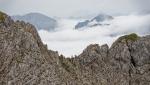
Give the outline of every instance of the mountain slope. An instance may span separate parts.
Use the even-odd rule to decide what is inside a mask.
[[[116,40],[110,48],[106,45],[99,46],[98,44],[92,44],[87,47],[80,55],[73,58],[66,58],[62,55],[59,56],[58,53],[47,49],[47,46],[43,44],[34,26],[31,25],[24,22],[14,22],[9,16],[5,14],[0,12],[0,15],[2,15],[2,19],[0,19],[0,59],[0,85],[149,85],[150,83],[150,70],[149,72],[150,66],[150,35],[144,37],[140,37],[136,34],[132,34],[123,36]]]
[[[19,20],[27,22],[32,24],[37,28],[39,29],[37,30],[43,30],[52,31],[56,28],[57,24],[57,21],[56,20],[42,14],[38,13],[30,13],[28,14],[27,14],[23,16],[12,16],[12,19],[16,20],[15,21]]]

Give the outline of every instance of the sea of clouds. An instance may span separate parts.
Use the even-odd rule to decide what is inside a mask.
[[[52,50],[57,51],[61,54],[65,55],[66,57],[70,57],[75,55],[79,55],[88,45],[93,44],[97,44],[101,45],[103,44],[107,44],[110,46],[118,37],[123,35],[132,33],[136,33],[142,36],[145,35],[150,34],[150,15],[146,14],[148,15],[135,15],[121,16],[117,16],[111,21],[107,21],[103,23],[108,23],[111,25],[107,26],[100,26],[89,28],[84,28],[80,30],[75,30],[74,27],[78,22],[83,21],[82,19],[58,19],[59,25],[55,32],[49,32],[42,30],[39,31],[39,33],[44,43],[48,45],[48,48]]]

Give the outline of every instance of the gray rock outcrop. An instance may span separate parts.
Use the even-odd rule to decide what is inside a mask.
[[[87,47],[80,55],[72,58],[66,58],[62,55],[59,56],[57,52],[47,49],[47,46],[43,44],[34,26],[30,24],[21,21],[15,22],[7,15],[3,13],[0,13],[3,17],[0,21],[0,85],[150,85],[150,35],[144,37],[140,37],[136,34],[132,34],[123,36],[116,40],[110,48],[106,44],[101,46],[97,44],[92,44]]]

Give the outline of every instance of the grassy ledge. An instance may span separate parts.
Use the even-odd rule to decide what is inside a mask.
[[[137,34],[133,33],[132,34],[126,35],[119,38],[119,41],[123,42],[121,41],[127,41],[125,42],[129,41],[133,41],[132,42],[136,41],[140,38]]]
[[[5,14],[4,13],[0,11],[0,23],[2,23],[5,19]]]

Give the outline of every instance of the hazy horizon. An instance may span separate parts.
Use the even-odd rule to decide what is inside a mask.
[[[105,13],[110,15],[131,14],[142,14],[149,13],[150,11],[149,7],[150,1],[150,0],[143,0],[145,1],[137,0],[60,0],[44,0],[40,1],[30,0],[0,0],[0,10],[1,10],[9,14],[10,15],[23,15],[28,13],[35,12],[44,14],[48,16],[57,17],[65,17],[80,16],[93,15],[91,14]]]

